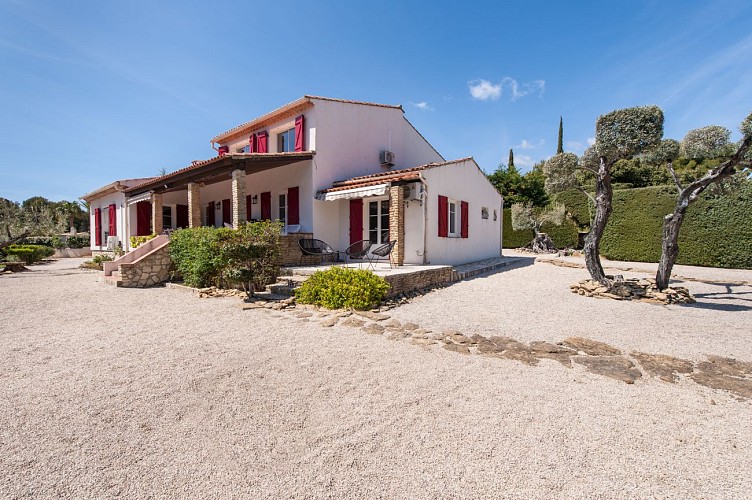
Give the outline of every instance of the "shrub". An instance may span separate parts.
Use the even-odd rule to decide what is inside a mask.
[[[220,240],[229,238],[230,228],[197,227],[193,228],[176,230],[170,236],[170,255],[176,268],[183,277],[185,284],[194,287],[205,287],[213,285],[219,285],[221,271],[225,264],[222,260],[219,250]]]
[[[14,256],[28,265],[40,261],[45,258],[53,255],[55,251],[52,247],[41,245],[11,245],[2,250],[7,256]]]
[[[547,234],[552,240],[557,248],[574,247],[578,247],[578,227],[569,215],[560,226],[548,223],[544,223],[541,228],[541,231]],[[535,235],[532,229],[516,230],[512,229],[511,209],[505,208],[503,211],[503,248],[518,248],[526,246],[533,239]]]
[[[134,249],[152,239],[156,237],[156,234],[149,234],[151,235],[139,236],[131,236],[130,239],[131,249]]]
[[[103,262],[114,260],[111,256],[103,254],[99,254],[94,256],[91,260],[85,262],[80,265],[79,268],[86,269],[92,269],[103,270]]]
[[[379,304],[385,297],[389,289],[389,284],[382,278],[369,271],[333,267],[325,271],[316,271],[295,293],[298,302],[319,305],[330,309],[351,308],[360,310],[367,309]]]
[[[67,248],[73,248],[71,249],[90,247],[90,240],[88,236],[83,236],[77,235],[75,236],[71,236],[67,238],[66,243]]]
[[[33,237],[27,237],[20,241],[19,245],[39,245],[51,247],[54,247],[55,239],[57,237],[39,236]]]

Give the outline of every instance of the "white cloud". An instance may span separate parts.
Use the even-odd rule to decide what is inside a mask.
[[[588,146],[594,146],[596,141],[594,137],[589,137],[588,139],[587,137],[587,142]]]
[[[515,166],[522,167],[530,167],[534,166],[535,162],[531,156],[527,155],[520,155],[514,154],[514,162]]]
[[[539,140],[538,143],[532,143],[525,139],[523,139],[520,144],[513,146],[513,148],[518,149],[537,149],[543,147],[546,142],[542,139]]]
[[[429,105],[426,101],[414,102],[410,101],[409,104],[416,108],[421,110],[422,111],[432,111],[435,109]]]
[[[475,80],[468,82],[470,92],[473,98],[477,100],[486,100],[490,99],[495,100],[501,96],[502,89],[501,84],[493,85],[490,81],[481,79],[479,80]]]
[[[564,145],[566,149],[566,150],[573,151],[582,151],[584,150],[584,146],[582,142],[576,141],[565,141]]]
[[[468,87],[473,98],[477,100],[496,100],[501,97],[505,90],[510,96],[510,101],[514,101],[529,94],[536,94],[541,98],[545,90],[545,80],[535,80],[521,84],[513,78],[509,77],[504,77],[500,83],[496,84],[484,79],[475,80],[468,82]]]

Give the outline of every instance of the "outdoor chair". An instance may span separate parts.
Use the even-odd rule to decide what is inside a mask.
[[[388,257],[390,265],[390,269],[393,268],[391,253],[393,249],[397,242],[392,240],[391,242],[383,244],[379,246],[372,250],[368,255],[369,263],[369,267],[375,270],[374,261],[378,261],[379,259],[384,257]]]
[[[345,264],[347,267],[348,259],[352,260],[353,259],[362,259],[367,256],[372,244],[370,240],[361,240],[351,245],[344,251],[345,257]],[[360,262],[359,265],[360,268]]]
[[[291,225],[287,225],[284,229],[284,233],[287,234],[294,234],[299,233],[301,229],[301,225],[299,224],[295,224]]]
[[[321,240],[308,238],[298,239],[298,243],[301,250],[301,259],[300,263],[302,264],[304,256],[316,256],[321,258],[322,264],[325,258],[331,256],[333,263],[338,256],[338,252],[332,249],[328,244]]]

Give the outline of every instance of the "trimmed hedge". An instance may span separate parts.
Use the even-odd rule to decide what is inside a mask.
[[[44,258],[51,257],[56,251],[51,247],[43,245],[11,245],[3,249],[4,253],[9,256],[14,256],[28,265],[43,260]]]
[[[703,197],[690,206],[681,229],[679,242],[680,250],[678,264],[719,267],[752,269],[752,226],[749,222],[749,215],[752,211],[752,183],[748,183],[734,192],[720,197]],[[613,211],[601,243],[601,254],[610,259],[632,261],[656,262],[660,259],[663,217],[673,210],[676,198],[675,189],[664,186],[632,189],[614,192]]]
[[[567,218],[561,226],[557,226],[547,223],[542,226],[541,231],[547,233],[554,243],[557,248],[574,247],[578,246],[578,229],[576,224],[568,218]],[[533,240],[534,236],[533,230],[529,229],[516,231],[512,228],[511,215],[511,208],[505,208],[503,211],[503,248],[517,248],[524,247]]]
[[[333,267],[324,271],[317,271],[295,291],[296,300],[301,303],[313,304],[332,309],[351,308],[359,310],[364,310],[376,306],[381,303],[388,291],[390,286],[384,279],[367,270],[353,269],[347,269],[339,267]]]

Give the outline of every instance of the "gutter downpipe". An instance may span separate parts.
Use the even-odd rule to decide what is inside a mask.
[[[504,198],[502,195],[501,199],[500,210],[499,214],[500,220],[500,256],[504,257],[503,256],[503,230],[504,218],[503,214],[504,204]]]
[[[430,263],[427,259],[427,214],[427,197],[428,185],[425,179],[419,171],[419,179],[421,183],[424,187],[423,192],[421,196],[421,202],[423,213],[423,241],[422,264],[426,265]]]

